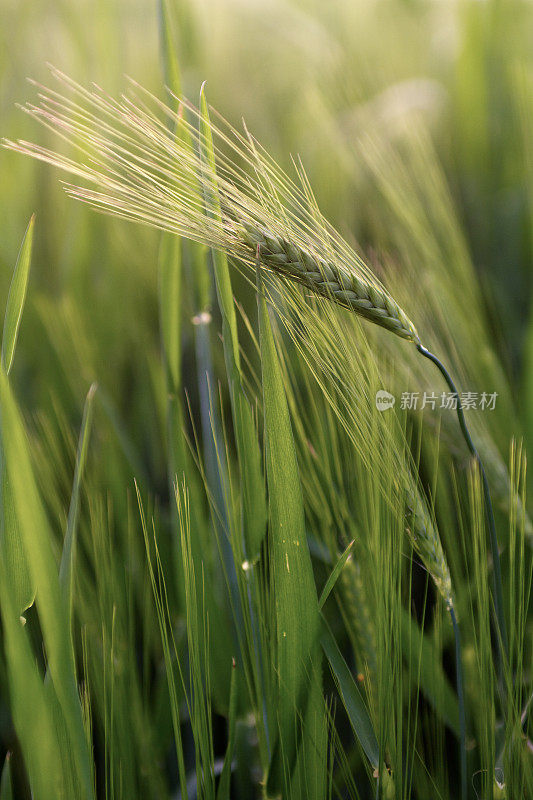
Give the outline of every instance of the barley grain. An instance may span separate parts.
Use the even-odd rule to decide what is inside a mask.
[[[185,100],[177,113],[139,88],[116,102],[97,87],[85,89],[54,68],[51,74],[68,90],[69,96],[41,86],[38,105],[28,104],[24,110],[71,145],[75,149],[76,158],[68,158],[57,151],[24,141],[3,141],[4,146],[52,164],[90,185],[64,185],[68,194],[107,213],[166,230],[224,251],[243,265],[255,268],[258,255],[264,268],[301,284],[314,293],[326,297],[405,339],[419,343],[417,329],[363,261],[321,215],[301,166],[296,168],[300,184],[293,182],[246,131],[244,136],[225,124],[209,126],[215,145],[216,169],[200,157],[205,138],[197,126],[200,112]],[[212,202],[220,206],[221,215],[211,213]],[[184,109],[196,124],[186,121]],[[177,136],[176,127],[186,133]]]

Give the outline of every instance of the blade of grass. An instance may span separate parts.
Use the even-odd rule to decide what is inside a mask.
[[[24,236],[17,259],[8,297],[5,315],[2,342],[1,360],[3,368],[8,376],[12,365],[27,289],[31,261],[35,216],[32,215]]]
[[[259,333],[262,367],[266,452],[266,466],[270,516],[269,543],[272,597],[276,629],[274,665],[277,699],[274,711],[278,732],[267,780],[267,791],[271,796],[281,792],[284,797],[322,797],[324,791],[326,752],[324,719],[325,711],[322,688],[318,642],[320,623],[317,597],[311,561],[306,539],[303,502],[294,442],[286,396],[260,275],[258,270]],[[298,722],[301,715],[303,722],[301,741]],[[298,766],[291,777],[297,758]]]
[[[165,366],[167,393],[167,416],[169,479],[171,495],[176,477],[180,478],[187,469],[187,460],[183,432],[183,408],[181,394],[182,386],[181,363],[181,332],[182,328],[181,311],[183,263],[183,240],[179,236],[163,233],[161,237],[158,262],[159,286],[159,308],[161,339]],[[181,77],[172,28],[170,12],[167,0],[160,0],[159,7],[160,37],[165,83],[175,96],[179,97],[181,90]],[[187,133],[182,125],[177,124],[174,134],[178,138],[186,137]]]
[[[3,451],[1,468],[2,472],[1,481],[2,501],[1,505],[2,543],[2,556],[5,561],[6,568],[11,576],[14,596],[14,601],[20,616],[33,605],[35,598],[35,585],[31,575],[23,545],[13,499],[11,483],[6,470]]]
[[[324,605],[336,583],[346,563],[352,552],[355,540],[352,540],[339,558],[335,566],[327,580],[319,599],[319,610],[322,611]]]
[[[67,614],[59,583],[57,570],[51,548],[52,535],[34,478],[24,426],[6,375],[0,371],[0,399],[2,414],[2,435],[7,473],[12,487],[15,512],[20,526],[21,538],[36,591],[37,603],[50,673],[63,714],[69,735],[71,750],[76,764],[80,798],[93,798],[92,768],[86,741],[80,701],[77,689],[74,660],[69,631]]]
[[[419,669],[415,677],[425,697],[432,705],[437,713],[458,738],[459,734],[459,709],[456,695],[440,664],[439,656],[428,636],[424,634],[409,612],[402,608],[401,617],[402,643],[405,658],[408,663],[419,660]]]
[[[185,242],[181,237],[164,232],[161,237],[158,261],[159,308],[160,332],[165,371],[167,399],[166,416],[167,444],[167,470],[170,495],[172,499],[176,482],[180,482],[186,477],[191,500],[191,511],[195,526],[204,523],[195,517],[200,514],[202,500],[200,496],[202,488],[192,464],[186,440],[184,425],[182,358],[182,303],[184,288],[184,268],[191,260],[193,282],[198,296],[202,298],[200,305],[201,310],[209,294],[209,278],[205,247],[195,243]],[[178,49],[173,27],[173,18],[168,0],[159,0],[160,43],[165,83],[173,95],[171,102],[178,114],[173,133],[176,138],[192,148],[191,136],[179,112],[179,99],[181,92],[181,71],[177,55]],[[202,400],[202,426],[205,434],[208,430],[209,405],[208,391],[211,362],[208,329],[194,325],[197,349],[199,383]],[[181,607],[184,603],[183,590],[184,581],[181,572],[180,534],[175,503],[170,502],[174,530],[173,545],[178,576],[178,589]],[[220,490],[220,482],[210,436],[204,446],[205,460],[209,470],[211,488],[215,491]],[[202,315],[195,315],[195,319],[200,319]]]
[[[177,652],[172,653],[173,638],[169,637],[169,617],[164,577],[159,571],[160,563],[157,557],[157,541],[154,534],[154,544],[156,548],[157,576],[153,566],[148,533],[144,509],[138,485],[135,483],[138,504],[146,552],[148,568],[157,615],[163,651],[168,688],[177,763],[181,796],[187,797],[187,780],[183,746],[183,739],[180,724],[179,701],[178,687],[176,685],[173,657],[174,656],[181,682],[184,684],[181,664]]]
[[[40,800],[52,800],[63,795],[65,786],[64,767],[60,754],[51,710],[46,700],[44,686],[38,671],[38,667],[27,636],[27,632],[21,624],[16,606],[13,601],[9,574],[0,560],[0,607],[2,618],[5,655],[9,679],[11,707],[15,729],[22,749],[33,795]]]
[[[88,451],[93,413],[93,404],[94,396],[97,390],[97,383],[92,383],[86,398],[78,444],[72,491],[67,522],[67,527],[63,547],[59,573],[59,581],[67,602],[69,630],[72,630],[73,591],[74,561],[75,557],[80,489]]]
[[[237,323],[227,255],[219,250],[213,249],[212,254],[217,295],[222,318],[222,330],[227,373],[230,386],[230,392],[242,486],[243,500],[243,522],[246,556],[251,561],[256,558],[266,531],[266,508],[263,475],[261,469],[261,456],[251,407],[244,393],[242,382]],[[201,145],[202,157],[215,177],[216,172],[212,133],[204,84],[200,94],[201,128],[203,136]],[[218,221],[222,222],[220,203],[215,190],[210,192],[206,190],[204,194],[207,212]]]
[[[320,641],[324,652],[327,658],[354,733],[365,753],[373,769],[377,769],[379,764],[379,750],[377,738],[367,709],[361,694],[327,623],[323,617],[321,637]]]
[[[167,0],[160,0],[159,5],[159,20],[161,49],[163,64],[163,71],[166,85],[172,91],[176,98],[180,96],[181,92],[181,76],[179,64],[176,52],[176,40],[172,28],[172,22]]]
[[[181,241],[177,236],[165,234],[161,238],[159,254],[159,305],[161,337],[169,390],[175,393],[181,388],[181,286],[182,264]]]
[[[5,467],[3,454],[0,449],[1,486],[2,496],[1,525],[1,534],[2,548],[8,571],[11,576],[16,606],[21,614],[33,604],[35,595],[34,587],[21,540],[13,505],[12,493]],[[13,360],[28,284],[32,250],[35,214],[33,215],[27,227],[19,252],[10,287],[5,314],[2,342],[1,361],[5,374],[9,375]]]

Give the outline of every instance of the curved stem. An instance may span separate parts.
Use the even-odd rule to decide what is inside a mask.
[[[461,788],[461,799],[466,800],[467,796],[467,765],[466,742],[466,723],[463,676],[460,635],[458,623],[453,606],[450,604],[449,611],[453,628],[455,640],[456,662],[456,680],[459,708],[460,744],[460,766]]]
[[[436,365],[451,390],[457,398],[457,414],[460,426],[466,443],[479,468],[483,484],[485,508],[489,529],[491,549],[493,564],[494,590],[494,600],[500,668],[500,676],[503,687],[504,679],[503,671],[508,648],[508,642],[504,611],[501,570],[496,529],[489,485],[483,464],[468,430],[459,394],[451,377],[444,366],[437,357],[421,344],[417,343],[417,350]]]

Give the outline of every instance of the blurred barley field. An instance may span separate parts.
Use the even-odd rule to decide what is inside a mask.
[[[343,798],[512,800],[533,798],[533,618],[531,604],[533,529],[527,457],[533,445],[533,7],[530,2],[389,0],[103,0],[47,3],[3,0],[0,9],[0,139],[0,296],[5,309],[0,376],[0,800],[186,800]],[[183,237],[101,213],[68,197],[61,181],[74,179],[13,149],[19,139],[74,156],[90,169],[115,146],[97,138],[126,119],[124,175],[142,141],[148,205],[190,175],[171,159],[182,157],[200,175]],[[169,106],[158,151],[151,115],[134,134],[124,110],[84,118],[66,143],[56,136],[68,129],[49,116],[42,127],[19,105],[55,102],[36,83],[58,89],[56,68],[100,98],[132,97],[132,79]],[[254,199],[258,230],[250,252],[209,239],[252,234],[238,217],[240,194],[228,213],[219,177],[226,165]],[[342,255],[353,253],[357,277],[344,292]],[[297,197],[285,173],[300,186],[293,219],[282,204]],[[216,138],[224,119],[242,139]],[[66,96],[86,101],[64,82]]]

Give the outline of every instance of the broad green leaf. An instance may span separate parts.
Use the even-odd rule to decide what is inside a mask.
[[[93,798],[92,768],[88,751],[76,681],[75,668],[66,607],[60,588],[57,569],[51,549],[52,534],[38,491],[31,464],[28,444],[23,424],[6,375],[0,370],[0,399],[3,443],[6,468],[13,495],[13,503],[30,572],[36,591],[36,599],[50,674],[64,718],[69,737],[70,747],[76,766],[80,798]]]
[[[67,522],[67,528],[65,536],[60,567],[59,578],[68,606],[69,628],[71,631],[73,600],[73,578],[76,543],[80,488],[86,461],[89,443],[93,412],[93,400],[98,386],[94,383],[90,387],[85,403],[80,434],[79,438],[72,491]]]
[[[25,628],[21,623],[16,605],[14,604],[10,577],[0,560],[0,608],[2,617],[3,635],[13,721],[22,750],[33,795],[37,800],[54,800],[65,795],[65,768],[62,761],[52,714],[46,699],[46,692]],[[4,767],[1,798],[8,797]]]
[[[355,540],[352,540],[346,548],[338,560],[323,589],[319,601],[319,609],[322,610],[324,605],[332,590],[343,568],[351,554]]]
[[[5,468],[4,460],[0,448],[1,493],[2,491],[1,530],[0,538],[2,545],[2,552],[11,581],[14,601],[20,615],[33,604],[35,593],[14,510],[10,483]],[[31,216],[18,256],[9,292],[4,321],[1,362],[7,375],[12,366],[16,343],[26,295],[30,268],[35,217]]]
[[[1,512],[1,544],[2,554],[11,582],[14,603],[20,616],[32,605],[35,599],[35,587],[29,567],[20,531],[12,494],[11,482],[6,469],[2,452],[1,475],[2,507]]]
[[[4,322],[1,358],[3,368],[8,376],[12,365],[20,323],[22,316],[27,289],[30,267],[32,250],[35,214],[30,218],[18,256],[8,296]]]
[[[353,730],[371,765],[374,769],[378,768],[379,760],[379,750],[377,738],[366,705],[340,650],[325,620],[323,619],[321,638],[321,644],[327,658]]]
[[[321,678],[321,657],[318,647],[320,623],[317,596],[311,561],[306,539],[303,501],[290,417],[279,363],[260,277],[258,273],[259,332],[262,366],[267,478],[270,515],[269,533],[270,583],[275,621],[274,679],[277,693],[275,728],[279,732],[267,779],[267,793],[274,796],[281,792],[284,797],[320,797],[324,789],[325,772],[324,707]],[[306,785],[311,794],[306,794]]]

